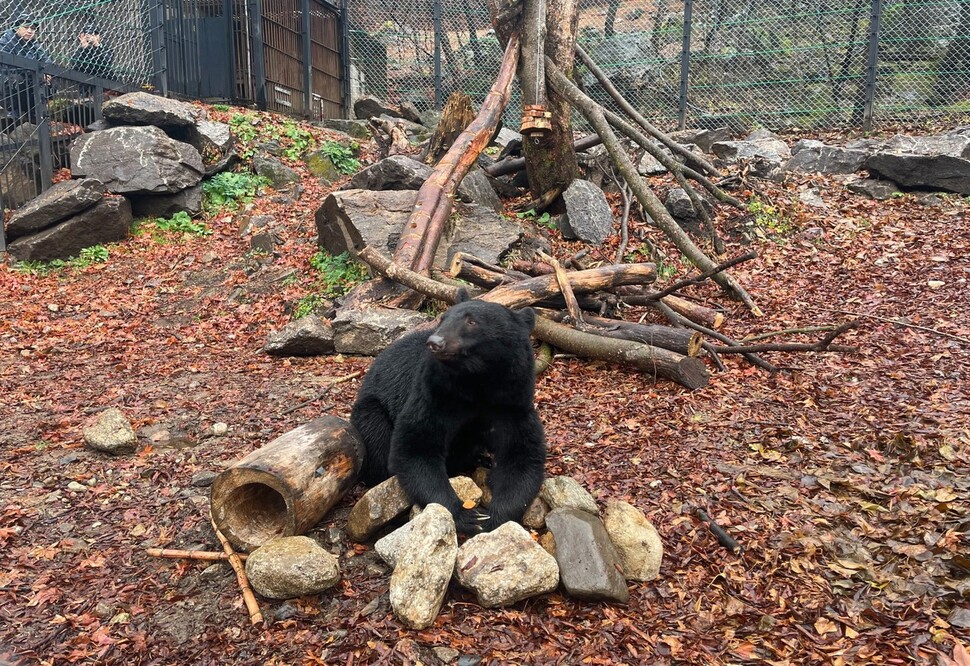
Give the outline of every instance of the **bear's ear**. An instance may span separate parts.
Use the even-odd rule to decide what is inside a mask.
[[[529,306],[518,311],[517,315],[520,322],[527,326],[530,332],[533,330],[536,319],[535,311]]]
[[[470,300],[470,295],[466,288],[462,287],[458,289],[456,298],[454,303],[461,303]]]

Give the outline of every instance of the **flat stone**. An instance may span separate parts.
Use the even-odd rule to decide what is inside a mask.
[[[603,243],[612,231],[613,221],[612,211],[602,190],[589,181],[576,178],[562,194],[566,209],[566,214],[562,219],[561,230],[565,238],[578,240],[597,245]]]
[[[573,478],[564,476],[557,476],[545,479],[541,487],[539,496],[551,510],[559,508],[572,508],[584,511],[594,515],[598,515],[598,509],[594,499],[588,491],[584,488]]]
[[[263,349],[265,353],[276,356],[312,356],[330,354],[334,353],[334,331],[330,322],[315,315],[309,315],[288,324],[281,329],[271,333],[267,342]]]
[[[846,183],[846,188],[851,191],[857,194],[861,194],[878,201],[887,200],[891,198],[900,191],[898,186],[892,181],[868,178],[861,178]]]
[[[204,110],[191,104],[168,98],[143,92],[134,92],[122,95],[105,102],[102,108],[103,117],[112,123],[128,125],[152,125],[160,127],[194,127],[198,121],[205,119],[206,115]]]
[[[582,510],[565,508],[552,510],[545,520],[555,543],[555,557],[560,569],[560,578],[564,588],[569,595],[580,599],[616,601],[622,603],[628,602],[629,594],[623,575],[619,571],[620,564],[619,557],[600,519]]]
[[[10,220],[6,229],[8,241],[40,231],[93,206],[103,199],[106,187],[99,181],[92,178],[81,178],[57,183],[18,209]]]
[[[339,309],[332,324],[334,347],[337,353],[375,356],[404,334],[432,320],[429,315],[411,310],[371,306],[364,308],[356,307]]]
[[[66,259],[78,256],[84,248],[121,241],[128,237],[133,219],[129,202],[124,197],[106,197],[92,207],[37,233],[18,238],[8,245],[7,251],[16,261],[49,261],[57,259]]]

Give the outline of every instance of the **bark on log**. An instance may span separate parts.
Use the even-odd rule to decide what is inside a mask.
[[[470,125],[475,116],[471,103],[471,98],[465,93],[459,91],[452,94],[443,107],[440,120],[430,141],[428,154],[425,160],[427,164],[434,165],[443,157],[463,130]]]
[[[326,513],[356,482],[364,460],[364,448],[357,434],[347,421],[331,416],[323,416],[282,435],[234,464],[216,477],[210,491],[210,510],[213,523],[237,549],[250,551],[276,538],[301,534],[315,525]]]
[[[589,293],[624,285],[652,283],[656,278],[656,266],[651,263],[640,263],[603,266],[599,268],[567,273],[569,283],[575,293]],[[482,300],[498,303],[511,308],[523,307],[560,293],[556,274],[540,276],[497,287],[484,296]]]
[[[716,310],[674,295],[667,295],[658,300],[675,312],[694,322],[715,330],[720,328],[726,320],[724,314]],[[617,293],[621,300],[629,305],[646,306],[656,306],[657,300],[651,290],[639,290],[633,289],[620,289]]]
[[[669,350],[686,356],[697,357],[703,352],[703,336],[697,331],[658,324],[644,324],[586,314],[583,319],[587,325],[581,329],[595,335],[639,342]],[[560,323],[567,315],[562,312],[542,312],[544,316]]]
[[[628,364],[657,376],[669,379],[691,389],[703,387],[708,384],[709,374],[704,364],[699,359],[680,355],[671,351],[632,341],[611,339],[578,331],[539,316],[536,321],[534,336],[562,350],[582,357]],[[454,303],[459,288],[445,285],[393,263],[391,259],[370,247],[365,247],[359,254],[360,258],[377,271],[412,289],[448,303]],[[490,300],[487,293],[481,300]],[[550,278],[555,285],[555,276]]]

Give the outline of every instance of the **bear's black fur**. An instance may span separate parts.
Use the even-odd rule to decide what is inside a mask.
[[[470,534],[490,530],[510,520],[519,521],[543,481],[546,454],[543,428],[534,407],[534,356],[530,340],[536,314],[529,308],[514,312],[498,304],[470,300],[462,289],[457,304],[445,312],[435,332],[413,332],[399,339],[378,356],[367,373],[352,410],[351,421],[365,442],[364,482],[371,486],[395,474],[411,501],[421,506],[436,502],[452,512],[459,532]],[[487,514],[481,509],[465,509],[448,481],[450,475],[470,471],[486,452],[492,456],[492,468],[487,479],[493,496]]]

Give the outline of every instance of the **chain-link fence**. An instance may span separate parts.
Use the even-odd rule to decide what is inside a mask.
[[[608,74],[616,87],[646,115],[670,126],[674,124],[748,126],[755,122],[771,127],[825,127],[914,118],[930,114],[970,115],[970,0],[824,0],[812,2],[765,0],[580,0],[579,43]],[[483,5],[465,0],[434,0],[387,3],[370,0],[350,0],[352,61],[358,90],[397,101],[409,100],[421,108],[436,106],[454,90],[464,90],[480,103],[493,81],[502,54]],[[577,76],[591,95],[605,102],[592,75],[580,69]],[[506,120],[516,122],[519,108],[511,108]]]

